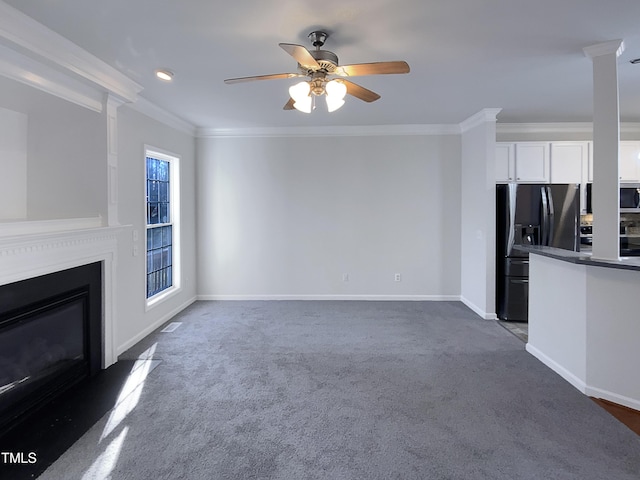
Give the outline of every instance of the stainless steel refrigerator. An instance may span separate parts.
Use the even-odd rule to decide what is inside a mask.
[[[578,251],[580,243],[579,227],[580,223],[580,188],[578,184],[511,184],[496,185],[496,310],[499,319],[510,321],[528,321],[529,265],[528,253],[513,250],[515,245],[544,245],[562,249]]]

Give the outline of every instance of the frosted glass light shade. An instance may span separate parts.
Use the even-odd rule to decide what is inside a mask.
[[[326,95],[326,100],[328,112],[332,112],[340,108],[346,102],[342,99],[336,98],[330,97],[332,96]]]
[[[299,101],[294,102],[293,107],[302,112],[307,113],[311,113],[311,112],[313,108],[312,102],[312,98],[311,97],[307,97]]]
[[[338,99],[343,99],[347,92],[347,88],[345,84],[341,82],[336,80],[332,80],[326,84],[325,89],[327,96]]]
[[[309,94],[310,92],[310,86],[308,82],[303,81],[290,87],[289,89],[289,93],[291,97],[294,101],[294,108],[305,113],[310,113],[312,109],[312,100]]]
[[[336,80],[332,80],[326,84],[325,88],[326,96],[327,107],[329,112],[332,112],[340,108],[345,103],[344,98],[347,92],[347,88],[345,84]]]
[[[304,98],[309,96],[310,90],[310,86],[308,82],[303,81],[290,87],[289,92],[290,96],[297,102],[303,100]]]

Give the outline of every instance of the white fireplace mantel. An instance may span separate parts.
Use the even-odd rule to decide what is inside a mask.
[[[102,368],[106,368],[117,361],[115,315],[116,307],[115,284],[117,260],[117,235],[125,226],[109,227],[101,226],[101,217],[83,219],[68,219],[48,221],[24,221],[5,223],[0,223],[0,285],[3,285],[96,262],[102,262],[103,341],[103,355]]]

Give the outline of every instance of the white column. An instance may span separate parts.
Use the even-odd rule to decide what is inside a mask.
[[[461,133],[461,201],[463,206],[461,214],[461,300],[484,319],[495,319],[495,199],[495,172],[496,126],[497,116],[501,109],[497,108],[486,108],[460,123]]]
[[[593,61],[593,94],[594,102],[593,125],[593,199],[592,205],[593,213],[593,249],[592,254],[593,258],[619,260],[619,175],[618,171],[619,153],[619,98],[618,91],[617,58],[625,48],[621,39],[584,48],[584,52]]]
[[[124,101],[110,93],[106,95],[105,104],[107,135],[107,226],[119,226],[118,213],[118,139],[117,116],[117,108],[122,105]]]

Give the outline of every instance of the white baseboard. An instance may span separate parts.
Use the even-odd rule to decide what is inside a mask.
[[[586,384],[584,381],[551,359],[535,347],[527,342],[526,350],[551,369],[562,377],[582,393],[590,397],[605,399],[620,405],[623,405],[636,410],[640,410],[640,399],[636,399],[628,397],[603,389]]]
[[[635,399],[621,395],[602,389],[590,386],[587,386],[586,389],[585,394],[591,397],[599,398],[613,402],[617,404],[622,405],[640,411],[640,399]]]
[[[587,387],[586,382],[559,364],[535,347],[528,343],[526,345],[526,350],[552,370],[558,374],[582,393],[586,393]]]
[[[472,302],[467,299],[463,296],[460,296],[459,299],[461,302],[473,311],[482,318],[488,320],[497,320],[497,317],[495,313],[489,313],[480,308]]]
[[[324,300],[375,301],[459,301],[460,297],[456,295],[315,295],[310,295],[198,295],[197,300],[240,300],[244,301],[265,300],[269,301],[276,300]]]
[[[116,353],[118,357],[120,355],[144,338],[150,334],[160,326],[195,302],[198,298],[194,296],[154,322],[137,335],[118,347]]]

